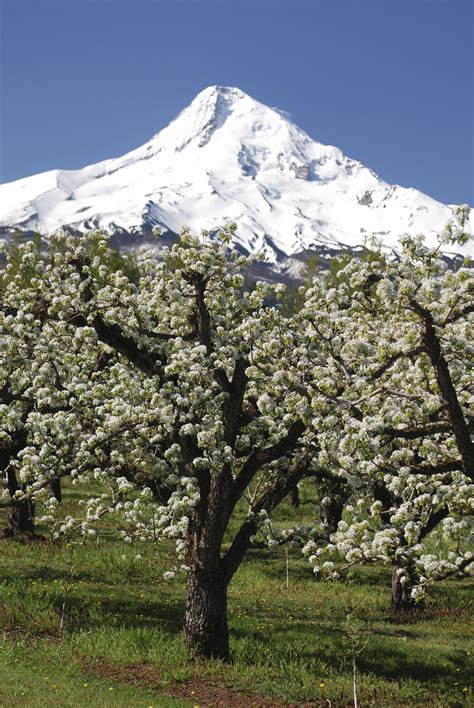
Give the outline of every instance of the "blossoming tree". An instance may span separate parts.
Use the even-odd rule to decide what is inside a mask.
[[[60,324],[65,338],[89,343],[82,356],[98,358],[93,344],[118,358],[103,381],[91,382],[72,377],[68,390],[77,409],[94,411],[94,425],[82,426],[62,454],[22,456],[17,467],[20,478],[30,481],[30,490],[35,496],[47,489],[48,471],[53,466],[57,475],[69,474],[76,483],[91,477],[108,485],[109,491],[88,501],[84,518],[63,520],[62,533],[79,523],[84,532],[106,511],[116,513],[127,537],[134,533],[141,538],[171,538],[176,545],[177,563],[187,570],[186,635],[191,650],[203,656],[229,657],[226,604],[227,586],[259,532],[268,535],[270,513],[303,478],[313,474],[312,462],[317,452],[309,420],[311,412],[306,380],[309,370],[308,343],[297,327],[294,331],[278,309],[265,303],[282,288],[259,283],[253,292],[242,294],[242,270],[247,261],[234,253],[228,258],[224,232],[222,244],[201,243],[184,232],[178,244],[164,254],[158,263],[144,258],[138,285],[120,271],[110,269],[106,239],[98,235],[79,243],[67,238],[63,249],[47,267],[41,260],[30,264],[37,274],[22,292],[8,287],[3,300],[11,310],[41,311],[48,322]],[[231,518],[242,499],[248,507],[247,519],[223,542]],[[54,522],[54,503],[41,518],[42,522]],[[26,246],[22,255],[27,263],[30,252]]]
[[[358,562],[379,561],[392,565],[392,607],[405,610],[423,596],[425,587],[432,581],[459,574],[472,567],[473,558],[467,542],[473,505],[474,447],[471,437],[474,429],[474,404],[472,372],[473,292],[472,270],[465,266],[452,271],[437,251],[425,248],[422,238],[404,240],[400,259],[390,261],[381,256],[365,263],[353,261],[338,273],[335,287],[328,289],[319,281],[309,293],[301,315],[325,343],[326,359],[321,362],[316,393],[320,414],[326,411],[317,440],[321,448],[319,462],[330,466],[351,483],[353,505],[328,544],[308,543],[305,550],[318,574],[335,577],[342,569],[333,563],[343,557],[346,567]],[[449,543],[430,550],[430,537],[436,529]],[[463,232],[449,227],[448,238],[463,239]]]
[[[64,321],[49,317],[47,304],[37,294],[41,289],[39,284],[44,278],[53,288],[52,268],[46,266],[40,255],[39,242],[31,242],[22,249],[13,249],[10,262],[1,274],[0,323],[0,464],[5,488],[2,503],[7,510],[7,527],[3,530],[6,536],[35,535],[35,502],[42,499],[53,507],[60,499],[60,480],[67,472],[66,459],[73,460],[75,445],[90,424],[93,407],[79,406],[75,393],[80,389],[82,397],[107,367],[109,358],[87,331],[72,330]]]

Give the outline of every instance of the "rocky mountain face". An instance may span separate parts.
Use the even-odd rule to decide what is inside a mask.
[[[236,88],[212,86],[203,91],[167,126],[144,145],[122,157],[107,160],[76,170],[53,170],[0,186],[0,229],[4,236],[16,229],[47,234],[66,227],[79,233],[96,228],[111,232],[123,248],[136,248],[147,241],[153,227],[158,226],[170,236],[177,233],[185,223],[196,233],[204,228],[213,233],[226,222],[233,221],[238,224],[234,245],[246,253],[261,252],[274,271],[291,278],[300,270],[308,252],[317,253],[324,259],[342,250],[359,250],[376,242],[388,249],[396,249],[401,234],[425,233],[430,244],[451,217],[453,208],[438,202],[417,190],[388,184],[361,163],[347,157],[336,147],[321,144],[295,125],[288,114],[260,103]]]

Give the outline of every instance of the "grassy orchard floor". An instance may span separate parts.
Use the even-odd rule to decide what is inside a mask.
[[[389,609],[389,571],[383,568],[363,568],[347,583],[316,583],[306,563],[295,555],[289,558],[289,589],[286,588],[285,553],[252,552],[236,576],[229,590],[229,620],[234,664],[225,667],[217,662],[195,663],[188,661],[181,633],[185,589],[181,580],[166,582],[161,578],[166,565],[154,556],[153,548],[114,542],[105,538],[98,544],[74,547],[72,579],[70,549],[41,542],[26,544],[9,541],[0,541],[0,680],[0,706],[195,706],[284,705],[347,706],[352,699],[352,674],[347,614],[352,613],[351,625],[359,631],[362,643],[367,629],[368,643],[357,658],[360,682],[359,695],[361,706],[470,706],[469,676],[472,671],[470,639],[470,581],[456,581],[434,587],[426,608],[411,617],[397,618]],[[310,499],[306,499],[300,511],[281,510],[281,515],[306,516],[310,511]],[[62,630],[59,621],[64,600],[66,604]]]

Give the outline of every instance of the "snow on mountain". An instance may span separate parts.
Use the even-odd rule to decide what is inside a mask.
[[[205,228],[212,231],[230,220],[239,224],[234,243],[248,252],[263,251],[270,262],[277,262],[286,256],[320,247],[361,246],[375,236],[391,249],[403,233],[424,233],[431,242],[452,216],[452,208],[436,201],[419,191],[388,184],[361,163],[347,157],[336,147],[321,144],[295,125],[286,113],[263,105],[237,88],[212,86],[204,90],[165,128],[144,145],[120,158],[107,160],[76,170],[53,170],[0,186],[0,228],[18,227],[47,234],[67,225],[82,232],[95,227],[110,231],[118,229],[134,234],[155,224],[176,234],[185,223],[196,233]]]

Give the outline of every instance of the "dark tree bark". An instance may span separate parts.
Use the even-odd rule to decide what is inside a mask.
[[[320,498],[326,497],[329,501],[325,504],[320,506],[320,516],[323,528],[323,535],[325,539],[329,540],[331,535],[337,531],[338,525],[342,518],[343,511],[348,498],[349,493],[347,487],[342,481],[335,477],[328,477],[317,482],[318,486],[318,491]]]
[[[219,659],[226,662],[230,661],[229,638],[227,619],[227,589],[231,577],[225,573],[220,551],[229,512],[229,504],[226,493],[225,475],[210,477],[206,472],[199,481],[201,498],[190,522],[190,533],[186,560],[189,568],[187,586],[184,633],[191,656]]]
[[[337,531],[338,525],[342,518],[344,507],[344,500],[338,497],[331,498],[330,503],[321,508],[321,519],[323,527],[323,535],[328,541],[331,535]]]
[[[412,301],[413,310],[419,315],[422,321],[422,339],[434,370],[442,396],[446,404],[450,420],[457,445],[463,464],[465,474],[474,481],[474,445],[472,441],[468,423],[465,419],[463,413],[451,375],[448,364],[443,354],[439,338],[437,334],[432,314],[416,302]]]
[[[7,510],[7,526],[3,529],[3,537],[35,536],[35,505],[29,500],[15,500],[15,493],[21,490],[21,486],[18,481],[11,462],[26,444],[27,435],[25,429],[20,429],[13,437],[11,447],[0,450],[0,471],[6,475],[7,488],[12,499],[12,503]]]
[[[409,572],[403,569],[403,573],[407,578],[407,582],[402,585],[400,581],[400,574],[401,570],[398,566],[393,566],[392,571],[391,594],[391,606],[394,611],[401,612],[411,611],[416,607],[415,602],[411,596],[411,591],[413,587],[413,582]]]
[[[51,490],[58,503],[62,503],[62,498],[61,479],[59,478],[55,478],[51,483]]]
[[[208,563],[192,569],[188,576],[185,618],[185,637],[191,655],[207,658],[219,659],[226,662],[230,661],[229,636],[227,618],[227,581],[218,565]]]
[[[30,501],[26,501],[22,500],[13,502],[7,513],[7,526],[4,531],[4,537],[20,537],[24,536],[35,537],[35,509],[34,504]]]

